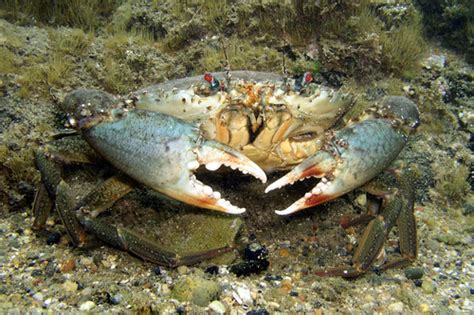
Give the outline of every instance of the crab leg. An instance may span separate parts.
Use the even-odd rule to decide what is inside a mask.
[[[246,209],[239,208],[222,198],[220,193],[196,179],[193,173],[201,165],[212,171],[224,165],[252,175],[265,183],[266,175],[256,164],[242,154],[230,147],[217,142],[203,139],[196,127],[184,121],[162,113],[138,110],[114,112],[110,116],[93,119],[86,119],[80,123],[84,138],[107,160],[120,170],[139,182],[180,201],[203,208],[212,209],[232,214],[242,213]]]
[[[388,166],[397,156],[405,144],[407,138],[391,126],[389,120],[375,119],[369,119],[343,129],[335,134],[335,140],[327,144],[323,149],[307,159],[283,177],[267,187],[266,192],[270,191],[312,176],[322,179],[311,191],[284,210],[276,211],[277,214],[284,215],[290,214],[306,208],[314,206],[336,198],[366,183]]]
[[[187,255],[182,257],[175,253],[166,250],[162,248],[153,241],[138,233],[129,229],[106,224],[97,219],[84,216],[79,216],[80,223],[90,232],[106,243],[129,252],[143,259],[163,266],[174,267],[181,265],[191,265],[199,262],[203,260],[215,257],[232,250],[231,246],[208,250]]]
[[[400,267],[410,263],[416,259],[417,253],[417,238],[415,217],[413,213],[414,199],[413,186],[407,178],[407,174],[403,174],[402,178],[393,180],[397,182],[398,188],[383,191],[379,190],[374,193],[373,189],[374,185],[369,186],[368,192],[382,198],[382,202],[380,206],[380,213],[374,216],[367,226],[360,239],[359,244],[354,254],[352,261],[352,266],[346,266],[317,271],[316,274],[320,276],[340,276],[348,278],[356,277],[366,272],[374,263],[379,256],[383,251],[383,246],[392,228],[396,225],[398,229],[401,257],[385,263],[377,269],[383,270],[391,268]],[[380,184],[381,180],[376,184]]]

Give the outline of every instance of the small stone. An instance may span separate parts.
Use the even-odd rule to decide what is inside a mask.
[[[43,294],[40,292],[35,293],[32,297],[34,298],[32,299],[35,299],[37,301],[42,302],[44,298]]]
[[[77,291],[78,285],[77,283],[69,280],[67,280],[62,284],[62,288],[67,292],[73,292]]]
[[[405,269],[405,276],[409,279],[413,280],[422,278],[424,274],[424,269],[421,267],[409,267]]]
[[[63,273],[67,273],[71,271],[75,268],[75,260],[73,257],[62,262],[60,266],[60,271]]]
[[[218,298],[221,291],[221,286],[216,282],[199,277],[195,276],[188,276],[183,279],[174,285],[172,292],[172,297],[180,301],[190,301],[199,306],[205,307],[212,301]]]
[[[38,269],[36,269],[32,271],[31,274],[33,277],[37,277],[42,276],[42,270]]]
[[[404,308],[404,304],[401,302],[396,302],[389,305],[388,304],[388,309],[390,312],[397,313],[403,313]]]
[[[93,291],[92,287],[88,287],[84,288],[81,292],[81,295],[87,297],[92,295]]]
[[[155,274],[156,275],[161,275],[162,273],[161,267],[158,266],[154,268],[153,271]]]
[[[181,275],[185,275],[189,271],[188,267],[184,266],[179,266],[177,269],[178,273]]]
[[[52,299],[50,298],[46,299],[43,303],[43,307],[45,308],[48,308],[51,304],[52,303]]]
[[[46,241],[47,245],[51,245],[58,244],[61,238],[61,234],[57,232],[52,232],[54,233],[49,234]]]
[[[117,305],[121,303],[119,302],[121,302],[123,298],[122,294],[118,293],[114,295],[110,298],[110,303],[114,305]]]
[[[226,308],[224,304],[216,299],[209,304],[209,308],[213,311],[219,314],[223,314],[226,312]]]
[[[253,303],[253,299],[251,295],[250,289],[244,284],[240,284],[236,286],[233,296],[239,304],[251,304]]]
[[[246,315],[267,315],[271,314],[266,310],[264,309],[258,309],[254,310],[251,310],[246,313]]]
[[[356,199],[356,201],[359,206],[363,207],[365,206],[367,202],[367,198],[366,194],[360,194]]]
[[[213,275],[217,275],[219,272],[219,267],[215,265],[210,265],[212,266],[207,267],[205,271],[207,273]]]
[[[96,304],[92,301],[87,301],[83,303],[82,303],[79,308],[80,311],[89,311],[96,307]]]
[[[423,282],[422,286],[421,286],[423,291],[426,293],[431,294],[435,292],[436,292],[437,288],[436,283],[431,279],[426,279]]]
[[[431,311],[431,309],[429,305],[425,303],[421,304],[420,303],[419,308],[420,312],[425,313],[427,313]]]

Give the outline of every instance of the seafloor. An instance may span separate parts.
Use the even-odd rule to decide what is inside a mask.
[[[240,46],[238,37],[201,30],[192,32],[195,20],[171,27],[173,11],[160,11],[154,16],[149,5],[133,7],[140,12],[132,23],[141,23],[144,28],[159,24],[167,33],[156,27],[151,40],[142,34],[113,34],[105,27],[87,33],[72,27],[37,26],[31,23],[0,20],[0,52],[4,59],[0,68],[0,203],[0,313],[65,313],[82,311],[120,313],[125,312],[263,314],[280,312],[325,314],[340,313],[421,313],[456,314],[473,312],[473,226],[474,200],[471,189],[472,135],[474,116],[474,85],[472,68],[463,62],[462,57],[433,41],[429,42],[416,70],[403,74],[384,68],[367,53],[364,68],[374,62],[378,67],[358,76],[338,71],[338,53],[351,54],[351,45],[344,46],[337,38],[321,38],[321,47],[316,40],[307,43],[285,44],[282,53],[295,54],[293,71],[319,60],[316,52],[328,52],[317,67],[326,83],[349,85],[358,96],[357,104],[369,104],[388,94],[405,95],[419,105],[422,123],[400,156],[400,161],[414,170],[412,179],[416,193],[415,214],[417,221],[419,248],[417,260],[409,267],[382,271],[372,270],[353,280],[315,276],[315,269],[349,264],[363,227],[344,229],[338,224],[342,217],[360,214],[366,203],[365,193],[356,190],[337,200],[288,217],[276,216],[273,211],[291,203],[312,187],[315,181],[304,182],[278,192],[264,195],[264,187],[254,180],[236,173],[205,173],[200,178],[220,191],[234,203],[248,208],[242,216],[227,216],[182,205],[145,189],[137,189],[114,205],[103,217],[104,221],[136,229],[161,243],[167,248],[183,253],[235,243],[234,251],[212,261],[175,269],[157,266],[106,245],[85,249],[72,247],[56,213],[46,223],[54,235],[38,235],[32,231],[31,202],[40,177],[33,167],[32,150],[45,142],[64,125],[65,117],[58,110],[58,105],[69,91],[79,87],[100,88],[116,94],[125,93],[156,82],[223,68],[220,35],[227,48],[231,66],[278,72],[281,65],[276,48],[281,46],[270,33],[253,37],[250,31]],[[258,274],[237,276],[229,266],[242,260],[243,248],[252,241],[264,245],[268,250],[269,267]],[[399,256],[397,233],[395,229],[385,247],[387,259]],[[77,191],[92,181],[89,174],[76,180]],[[130,7],[121,6],[114,14],[114,23],[123,15]],[[282,175],[272,174],[270,182]]]

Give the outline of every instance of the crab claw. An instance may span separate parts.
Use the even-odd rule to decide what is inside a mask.
[[[275,213],[285,215],[332,200],[366,183],[382,171],[396,158],[406,142],[407,136],[400,130],[393,127],[391,121],[387,119],[368,119],[352,125],[335,133],[335,139],[325,144],[324,149],[309,157],[287,174],[267,187],[266,192],[270,191],[309,177],[317,177],[322,179],[313,189],[287,208]]]
[[[210,170],[215,170],[224,165],[251,175],[266,183],[266,175],[258,166],[242,154],[228,146],[216,142],[203,139],[196,127],[182,120],[162,113],[139,110],[113,112],[107,116],[95,120],[88,119],[82,126],[82,134],[89,144],[114,166],[134,179],[168,196],[192,205],[234,214],[242,213],[246,210],[233,205],[228,201],[221,198],[221,194],[198,180],[193,173],[201,164]]]

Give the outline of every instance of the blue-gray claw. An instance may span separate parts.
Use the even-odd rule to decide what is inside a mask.
[[[276,189],[309,177],[317,177],[322,179],[313,189],[287,208],[276,213],[282,215],[290,214],[306,208],[314,206],[339,197],[368,182],[387,167],[398,155],[406,143],[409,134],[418,126],[419,118],[418,109],[413,102],[404,97],[387,97],[376,110],[370,110],[356,121],[349,123],[348,127],[338,131],[331,137],[329,137],[322,149],[308,158],[284,176],[267,187],[266,192]]]
[[[265,183],[266,175],[256,164],[235,149],[220,143],[202,138],[198,129],[192,125],[180,119],[162,113],[139,110],[116,110],[108,114],[101,115],[78,122],[86,141],[107,160],[117,168],[134,179],[166,195],[189,204],[204,208],[212,209],[234,214],[242,213],[246,210],[233,205],[228,201],[222,198],[220,193],[196,179],[193,173],[201,164],[210,170],[215,170],[224,165],[252,175]]]

